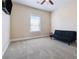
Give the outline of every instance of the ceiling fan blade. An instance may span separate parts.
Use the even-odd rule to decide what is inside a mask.
[[[53,6],[54,3],[50,0],[49,1]]]
[[[40,3],[42,4],[46,1],[44,0]]]

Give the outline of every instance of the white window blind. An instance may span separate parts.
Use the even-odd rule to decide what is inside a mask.
[[[35,32],[40,31],[40,17],[35,15],[32,15],[30,21],[30,32]]]

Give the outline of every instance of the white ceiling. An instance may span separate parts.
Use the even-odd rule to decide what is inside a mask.
[[[72,1],[76,1],[74,0],[52,0],[54,3],[54,5],[52,5],[49,3],[45,3],[42,5],[40,4],[42,0],[13,0],[11,1],[15,2],[25,5],[36,8],[48,11],[52,11],[63,6],[68,4],[72,2]]]

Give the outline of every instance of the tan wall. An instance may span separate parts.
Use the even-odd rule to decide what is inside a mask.
[[[50,26],[52,26],[51,30],[53,33],[55,29],[64,30],[69,30],[76,31],[77,29],[77,9],[76,11],[77,7],[76,4],[76,0],[72,1],[74,0],[72,0],[71,3],[67,4],[62,7],[58,9],[53,12],[52,13],[51,17],[52,16],[51,20],[52,19],[51,21],[52,25]]]
[[[23,38],[27,37],[25,38],[30,37],[41,36],[48,35],[50,31],[50,13],[48,12],[36,9],[22,5],[14,3],[13,2],[13,7],[11,17],[11,39],[22,38]],[[31,14],[35,14],[41,17],[42,23],[41,22],[42,28],[41,32],[39,32],[31,33],[29,30],[29,22]]]

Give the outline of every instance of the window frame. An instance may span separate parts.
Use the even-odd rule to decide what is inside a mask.
[[[29,25],[29,30],[31,33],[34,32],[41,32],[41,24],[42,24],[41,20],[41,16],[35,14],[31,14],[30,16]],[[33,16],[40,17],[40,25],[39,28],[40,26],[40,31],[31,31],[31,17]]]

